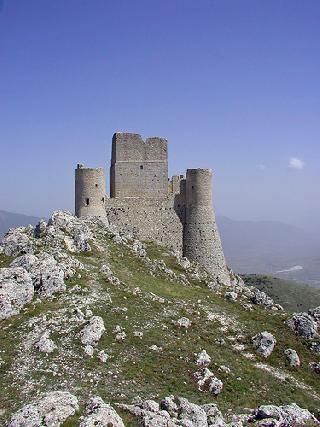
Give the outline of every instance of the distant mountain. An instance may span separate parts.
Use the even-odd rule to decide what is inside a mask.
[[[271,274],[278,277],[308,283],[314,286],[320,286],[320,241],[310,234],[299,228],[278,222],[268,221],[255,222],[251,221],[238,221],[223,217],[218,216],[217,221],[227,262],[236,272],[243,273],[258,273]]]
[[[2,238],[9,228],[21,226],[26,226],[30,224],[34,225],[38,222],[40,218],[26,215],[9,212],[1,210],[0,211],[0,238]]]

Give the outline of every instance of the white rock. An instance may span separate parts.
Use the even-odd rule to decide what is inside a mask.
[[[296,351],[292,349],[286,349],[285,352],[284,352],[290,365],[290,366],[295,367],[300,367],[300,359]]]
[[[197,380],[198,387],[200,391],[204,391],[203,390],[204,387],[209,390],[212,394],[217,395],[221,393],[223,388],[223,384],[222,381],[217,378],[208,368],[205,368],[200,371],[196,372],[194,375]]]
[[[8,424],[8,427],[38,427],[42,426],[49,427],[59,427],[71,416],[79,409],[78,405],[78,401],[76,397],[68,392],[55,391],[47,393],[35,402],[24,406],[24,407],[14,414]]]
[[[88,356],[92,357],[94,353],[94,349],[92,345],[87,345],[84,347],[84,351]]]
[[[124,341],[126,337],[126,333],[123,331],[124,332],[120,332],[116,334],[115,339],[118,342],[122,342]]]
[[[81,340],[82,344],[87,345],[94,345],[99,341],[105,330],[104,322],[102,318],[99,316],[93,316],[89,321],[89,323],[82,329],[81,334]]]
[[[33,252],[33,245],[31,237],[28,232],[28,227],[17,227],[19,228],[10,229],[5,235],[1,243],[2,252],[6,255],[15,257],[24,254]]]
[[[14,315],[19,313],[23,306],[30,302],[34,295],[34,289],[30,275],[23,267],[12,267],[8,268],[0,268],[0,320],[6,319]]]
[[[276,340],[274,336],[270,333],[265,331],[260,333],[259,333],[255,336],[252,339],[252,340],[257,352],[261,355],[266,358],[272,353],[276,344]]]
[[[104,427],[125,427],[125,426],[122,420],[115,410],[113,409],[111,405],[107,404],[99,397],[92,397],[89,401],[86,408],[87,414],[81,422],[79,427],[97,427],[95,426]]]
[[[211,362],[211,357],[207,354],[206,350],[202,350],[201,352],[196,355],[196,365],[201,366],[208,366]]]
[[[30,255],[24,255],[14,260],[11,264],[11,266],[20,266],[26,269],[30,273],[35,291],[44,296],[50,296],[57,292],[62,292],[66,290],[66,286],[64,282],[64,272],[58,265],[58,263],[52,255],[46,253],[42,253],[38,256]]]
[[[177,324],[179,327],[183,327],[183,328],[187,329],[191,326],[192,322],[190,321],[191,320],[185,317],[181,317],[183,318],[178,319]]]
[[[98,353],[98,357],[99,359],[102,363],[106,363],[109,357],[107,353],[106,354],[104,350],[102,350]]]
[[[34,344],[34,346],[38,351],[46,353],[50,353],[54,351],[56,348],[56,346],[54,342],[49,338],[50,334],[50,332],[46,330]]]

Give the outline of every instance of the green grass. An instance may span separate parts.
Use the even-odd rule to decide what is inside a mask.
[[[273,298],[275,302],[280,304],[288,311],[294,312],[295,311],[306,311],[309,309],[320,305],[320,289],[314,288],[308,285],[298,283],[264,275],[251,274],[249,275],[241,275],[247,285],[254,286],[263,291]]]
[[[9,267],[9,266],[13,259],[12,257],[4,255],[5,254],[0,254],[0,268]]]

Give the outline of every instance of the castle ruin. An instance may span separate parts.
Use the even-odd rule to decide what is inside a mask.
[[[229,277],[212,206],[212,171],[208,169],[187,169],[186,176],[180,175],[168,179],[168,143],[166,139],[156,137],[148,138],[144,141],[140,135],[131,133],[115,133],[112,140],[112,148],[110,172],[110,197],[106,197],[104,169],[100,168],[94,169],[78,165],[75,174],[75,212],[78,217],[94,216],[107,217],[110,224],[116,225],[120,231],[131,234],[142,241],[152,241],[169,248],[193,261],[197,262],[212,276],[223,282],[229,281]]]

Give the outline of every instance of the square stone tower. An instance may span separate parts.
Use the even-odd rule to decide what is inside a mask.
[[[167,140],[159,137],[147,138],[145,142],[139,134],[125,133],[115,133],[112,140],[112,152],[110,174],[110,198],[164,198],[168,193],[168,163]]]

